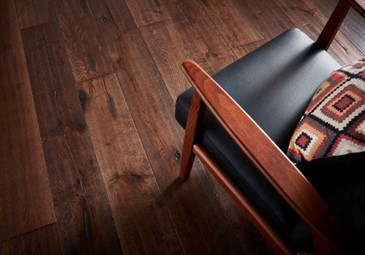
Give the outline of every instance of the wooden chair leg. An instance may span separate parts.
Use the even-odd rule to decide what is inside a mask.
[[[192,99],[192,102],[190,107],[189,114],[185,131],[181,161],[180,175],[179,176],[182,181],[186,181],[189,178],[191,170],[195,157],[193,150],[193,146],[195,143],[197,138],[201,132],[202,122],[206,107],[197,92],[194,91]]]

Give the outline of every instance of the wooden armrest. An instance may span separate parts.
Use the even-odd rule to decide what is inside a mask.
[[[361,16],[365,18],[365,0],[339,0],[339,1],[336,7],[317,40],[316,44],[323,48],[327,50],[332,42],[336,34],[348,12],[351,7],[357,11]]]
[[[297,213],[312,229],[314,235],[322,245],[330,247],[340,254],[347,245],[347,240],[337,219],[321,197],[313,187],[289,159],[243,109],[202,69],[194,61],[185,61],[183,65],[185,73],[197,93],[205,104],[220,123],[244,152],[279,193]]]

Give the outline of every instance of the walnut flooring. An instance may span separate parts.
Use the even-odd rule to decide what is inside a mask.
[[[299,27],[311,37],[316,38],[336,4],[335,0],[80,0],[1,0],[0,5],[0,243],[0,254],[205,254],[272,254],[265,241],[213,178],[196,161],[190,180],[182,185],[177,179],[179,166],[179,153],[182,147],[183,130],[174,119],[174,103],[178,94],[190,86],[181,71],[181,62],[186,59],[194,59],[209,73],[213,73],[258,47],[270,39],[291,27]],[[365,55],[365,21],[351,11],[329,52],[342,64]]]

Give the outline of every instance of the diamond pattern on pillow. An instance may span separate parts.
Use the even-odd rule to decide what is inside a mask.
[[[313,95],[312,99],[297,126],[290,141],[287,153],[288,157],[295,163],[317,159],[365,151],[365,57],[349,65],[344,66],[339,69],[334,71],[322,84]]]

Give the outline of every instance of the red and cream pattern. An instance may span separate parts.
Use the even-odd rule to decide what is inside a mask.
[[[312,99],[291,138],[287,154],[296,163],[321,158],[341,155],[365,151],[365,58],[353,63],[342,67],[331,74],[316,91]]]

